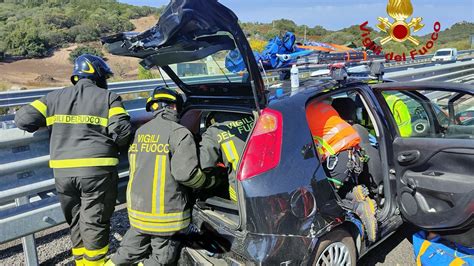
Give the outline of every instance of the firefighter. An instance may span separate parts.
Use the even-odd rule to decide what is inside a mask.
[[[401,137],[410,137],[412,134],[412,130],[411,115],[409,109],[405,103],[399,97],[394,94],[386,93],[388,92],[383,92],[382,94],[387,103],[392,114],[394,118],[400,133]]]
[[[122,104],[121,97],[107,90],[107,79],[114,74],[101,57],[86,54],[76,58],[71,79],[73,86],[54,91],[22,108],[15,114],[15,120],[17,127],[32,133],[45,126],[50,130],[50,159],[49,164],[54,172],[55,182],[61,207],[71,231],[71,239],[73,246],[72,252],[77,265],[102,265],[109,247],[110,219],[114,211],[117,193],[117,184],[118,176],[116,167],[118,163],[118,154],[120,149],[128,147],[131,134],[130,119]]]
[[[375,242],[377,233],[376,206],[375,201],[370,199],[368,189],[364,186],[359,184],[358,179],[358,175],[363,171],[363,165],[368,159],[363,150],[359,147],[360,137],[355,129],[348,123],[340,117],[338,113],[329,103],[323,102],[314,102],[309,104],[306,110],[306,114],[310,129],[321,160],[328,175],[328,180],[332,182],[341,193],[345,194],[344,197],[351,201],[355,213],[359,215],[364,225],[369,241]],[[347,194],[343,192],[347,187],[351,188]]]
[[[205,173],[212,172],[220,162],[228,169],[228,178],[229,188],[228,186],[229,197],[233,202],[237,202],[237,188],[236,177],[237,167],[249,134],[253,128],[254,120],[253,115],[233,113],[225,113],[211,112],[206,119],[207,129],[202,136],[202,140],[200,144],[200,159],[201,167]]]
[[[186,234],[191,219],[190,190],[211,187],[214,183],[214,177],[206,177],[199,167],[197,148],[192,133],[178,122],[178,115],[181,111],[183,103],[181,96],[173,90],[163,87],[157,87],[147,101],[146,110],[153,113],[153,119],[138,129],[133,143],[129,150],[130,176],[127,191],[127,208],[131,227],[126,234],[116,254],[112,256],[106,265],[126,265],[139,262],[144,259],[144,265],[163,265],[174,264],[179,254],[180,242],[180,237]],[[151,248],[152,254],[148,254]]]

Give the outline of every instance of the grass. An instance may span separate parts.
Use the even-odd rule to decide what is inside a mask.
[[[11,84],[1,81],[0,82],[0,91],[7,91],[11,89]]]

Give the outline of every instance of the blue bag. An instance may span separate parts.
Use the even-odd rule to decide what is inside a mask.
[[[413,245],[415,256],[417,266],[458,266],[464,265],[469,266],[474,266],[474,249],[470,249],[442,239],[441,237],[437,237],[431,240],[427,240],[425,232],[421,231],[413,235]]]
[[[262,63],[264,69],[269,69],[288,68],[297,61],[297,58],[311,54],[314,52],[299,48],[295,45],[296,37],[293,32],[288,32],[281,38],[277,36],[269,40],[265,48],[261,53],[255,52],[254,53],[255,60]],[[230,51],[226,57],[226,68],[230,71],[236,73],[245,70],[245,64],[238,50]],[[291,60],[282,60],[276,55],[288,55]]]

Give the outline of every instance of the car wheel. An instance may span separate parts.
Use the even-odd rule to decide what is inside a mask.
[[[345,266],[356,265],[356,250],[353,238],[348,232],[343,229],[339,228],[329,233],[321,238],[317,250],[315,258],[313,265],[318,266]]]

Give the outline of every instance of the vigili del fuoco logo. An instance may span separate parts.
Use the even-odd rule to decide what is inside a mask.
[[[407,21],[413,14],[413,7],[410,0],[389,0],[386,10],[388,15],[393,19],[393,21],[385,17],[378,17],[379,24],[376,26],[381,32],[386,33],[386,37],[382,38],[379,45],[374,42],[369,36],[371,32],[367,27],[368,21],[362,23],[359,27],[362,32],[363,44],[367,49],[372,50],[375,54],[379,55],[382,53],[384,45],[392,41],[401,43],[407,41],[412,43],[417,46],[417,47],[409,52],[409,56],[414,59],[416,55],[424,55],[433,48],[435,42],[438,38],[438,34],[441,28],[440,22],[435,22],[433,28],[433,32],[430,39],[422,46],[420,48],[420,41],[411,34],[420,30],[426,26],[422,22],[422,17],[412,17],[408,23]],[[386,60],[406,61],[407,55],[404,51],[402,54],[394,54],[394,52],[386,51],[385,56]]]

